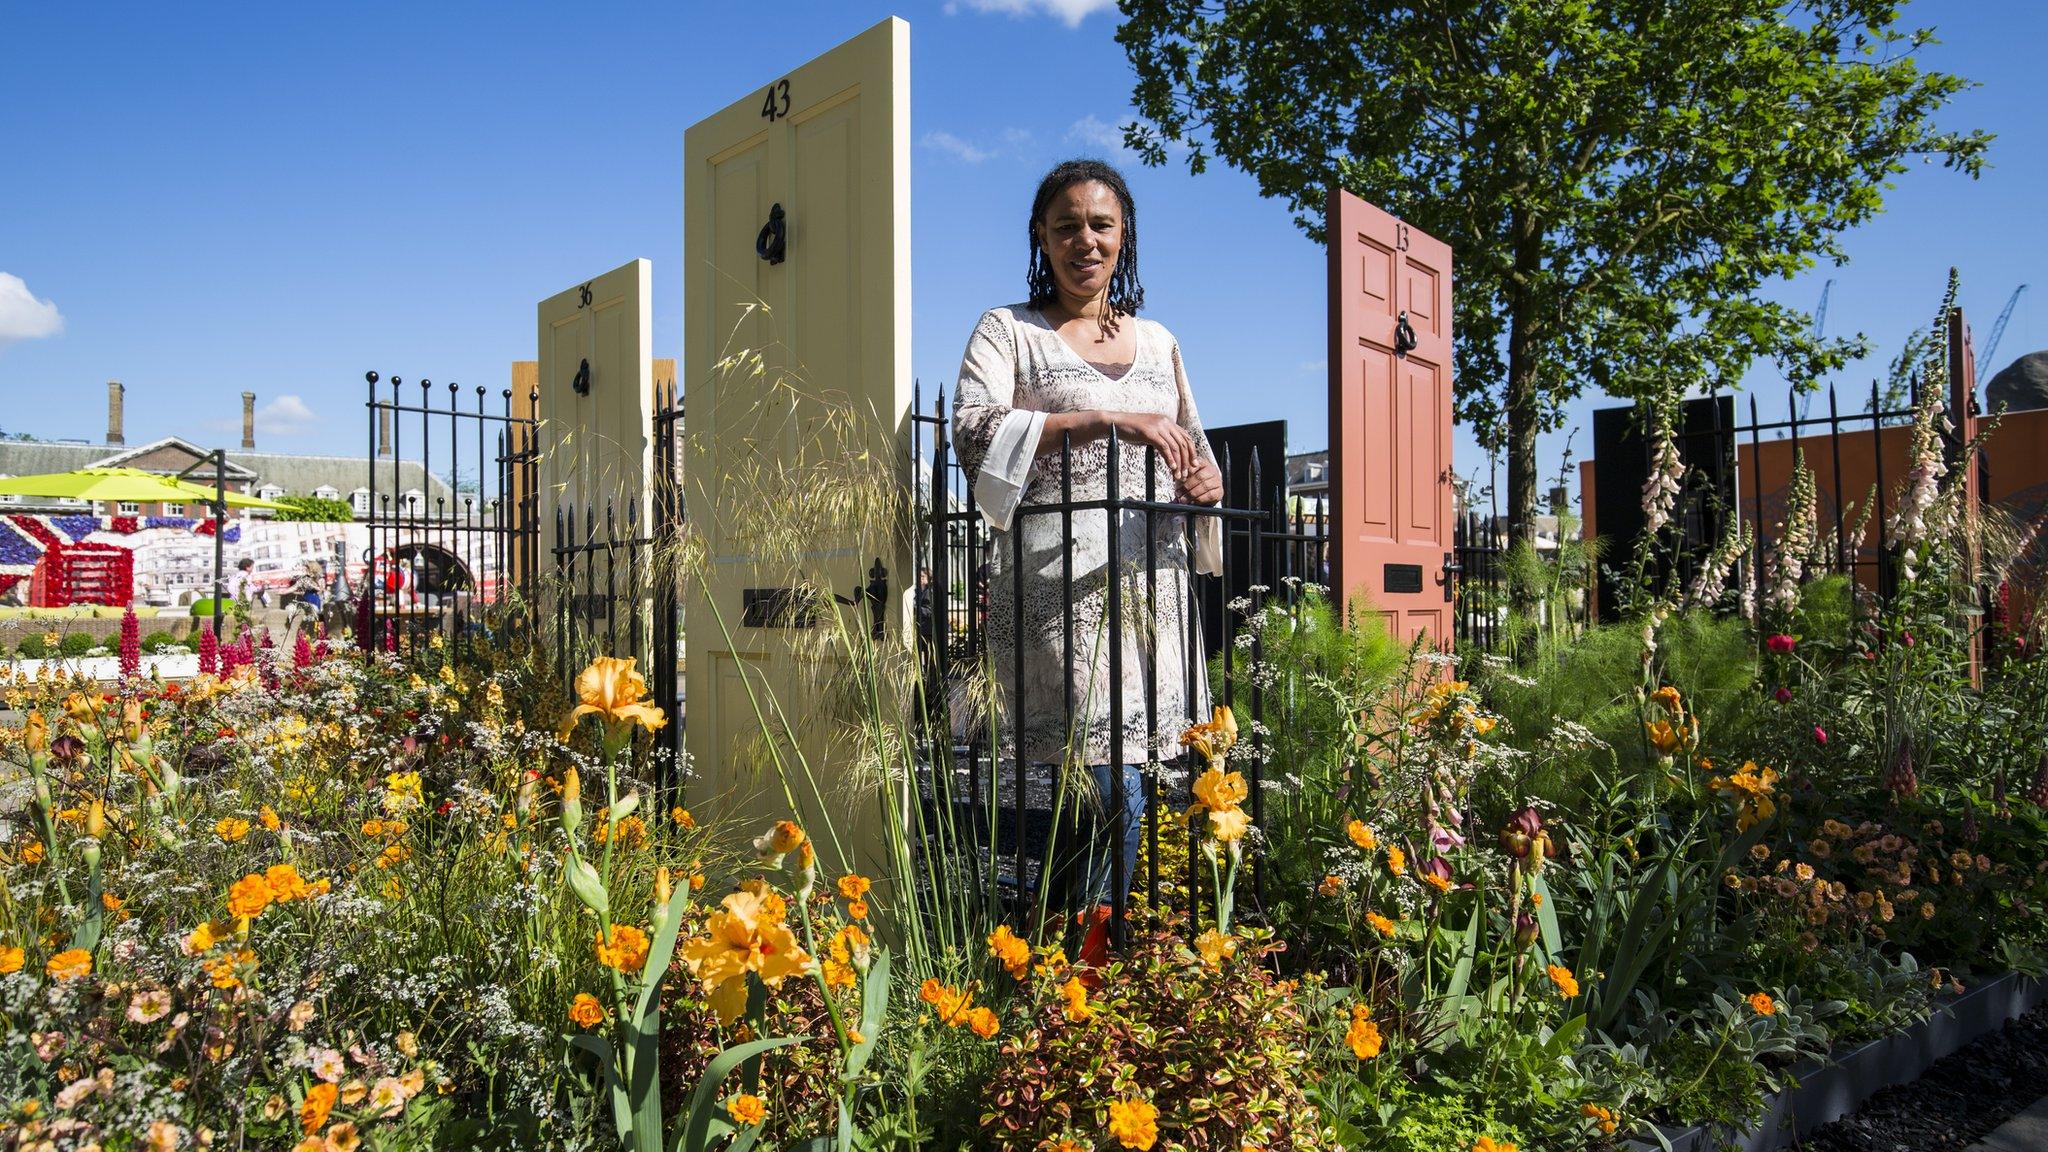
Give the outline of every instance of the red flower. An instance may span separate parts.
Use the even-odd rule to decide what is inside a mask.
[[[1774,695],[1775,699],[1781,703],[1788,703],[1792,698],[1792,693],[1789,688],[1781,685],[1775,690]]]
[[[1813,731],[1815,740],[1818,744],[1825,745],[1828,739],[1828,735],[1822,727],[1816,726]]]
[[[1769,651],[1778,654],[1790,654],[1796,647],[1797,640],[1788,634],[1774,634],[1766,639],[1766,646]]]

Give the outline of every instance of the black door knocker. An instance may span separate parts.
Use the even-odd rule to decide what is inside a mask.
[[[590,365],[588,359],[584,357],[581,361],[578,371],[572,381],[572,391],[578,395],[588,395],[590,391]]]
[[[758,256],[772,265],[783,263],[786,250],[786,225],[784,208],[777,202],[771,208],[768,220],[757,236],[756,249]]]
[[[1418,345],[1417,337],[1407,317],[1407,313],[1403,310],[1398,314],[1395,332],[1394,352],[1398,356],[1404,356]]]

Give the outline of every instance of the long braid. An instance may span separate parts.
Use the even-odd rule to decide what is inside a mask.
[[[1138,237],[1134,202],[1122,175],[1112,166],[1100,160],[1080,159],[1061,162],[1046,175],[1038,188],[1027,224],[1027,285],[1029,304],[1038,309],[1054,302],[1058,294],[1050,260],[1038,241],[1037,226],[1052,199],[1073,184],[1094,181],[1104,184],[1118,199],[1123,215],[1123,236],[1116,267],[1112,273],[1108,294],[1111,318],[1136,315],[1143,306],[1144,292],[1138,274]]]

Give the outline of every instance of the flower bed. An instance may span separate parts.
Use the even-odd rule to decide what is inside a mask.
[[[1754,618],[1713,613],[1742,590],[1640,579],[1628,622],[1574,636],[1529,633],[1516,657],[1449,662],[1306,598],[1251,618],[1259,642],[1228,673],[1264,693],[1262,717],[1222,709],[1184,737],[1192,807],[1162,816],[1153,867],[1169,884],[1107,950],[1107,923],[1004,902],[987,845],[915,803],[926,737],[898,709],[919,670],[856,629],[833,637],[856,670],[827,706],[762,697],[763,795],[820,795],[812,816],[706,827],[647,782],[652,733],[668,722],[629,660],[595,659],[565,695],[548,654],[495,627],[509,647],[456,654],[433,640],[403,657],[208,645],[190,684],[9,676],[0,801],[0,1103],[15,1144],[36,1149],[610,1147],[663,1152],[751,1148],[1594,1150],[1685,1127],[1772,1133],[1778,1113],[1947,1028],[1935,1013],[1988,1002],[2005,972],[2039,970],[2048,938],[2048,672],[2036,632],[1983,633],[1963,530],[1924,467],[1895,539],[1912,561],[1899,595],[1880,605],[1832,582],[1774,581]],[[883,829],[857,871],[842,840],[858,825]],[[786,736],[814,719],[834,725],[824,751]]]

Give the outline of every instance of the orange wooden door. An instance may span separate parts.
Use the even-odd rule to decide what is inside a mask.
[[[1447,652],[1452,644],[1453,591],[1446,565],[1452,550],[1452,253],[1448,246],[1343,190],[1332,189],[1327,210],[1333,588],[1347,605],[1382,614],[1390,633],[1406,641],[1426,632],[1434,647]]]

